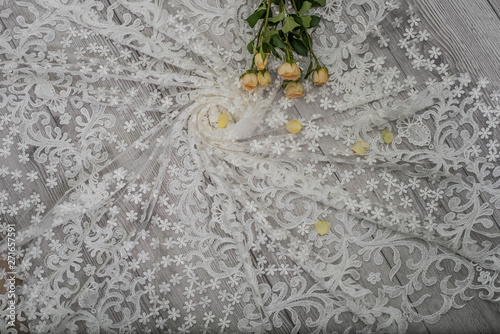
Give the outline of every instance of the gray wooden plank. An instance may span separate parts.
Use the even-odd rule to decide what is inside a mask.
[[[500,25],[497,14],[485,2],[464,0],[454,1],[442,1],[427,0],[415,2],[422,13],[422,19],[427,20],[426,26],[430,30],[437,26],[441,34],[433,33],[433,37],[445,51],[447,60],[450,59],[453,66],[459,70],[469,72],[476,76],[484,76],[489,78],[496,87],[500,84],[498,66],[500,46],[500,42],[497,37],[500,30]],[[431,333],[441,333],[459,330],[465,333],[496,333],[500,331],[499,307],[498,303],[493,303],[477,298],[467,302],[463,309],[453,309],[443,315],[438,323],[426,325]]]
[[[497,16],[500,20],[500,1],[496,0],[487,0],[488,4],[490,5]]]
[[[495,82],[500,83],[500,69],[498,65],[500,61],[500,42],[498,38],[500,34],[500,26],[498,16],[494,10],[500,7],[498,0],[493,0],[489,2],[477,0],[473,1],[467,0],[420,0],[415,2],[416,6],[426,19],[430,30],[432,29],[433,36],[445,48],[445,52],[453,61],[453,66],[462,71],[471,73],[477,77],[484,76]]]
[[[475,300],[468,302],[466,309],[470,307],[474,309],[484,309],[492,312],[491,313],[485,312],[475,314],[475,321],[468,321],[470,320],[466,313],[456,319],[451,320],[452,318],[443,316],[442,321],[435,325],[429,327],[431,332],[436,333],[444,332],[442,330],[451,331],[458,328],[462,329],[466,332],[473,332],[477,331],[482,332],[489,332],[494,331],[499,327],[499,322],[496,318],[492,318],[490,314],[496,314],[496,305],[481,300],[475,299]],[[432,274],[439,277],[443,277],[453,272],[453,268],[448,267],[441,273],[437,273],[437,271],[433,271]],[[412,73],[414,69],[398,65],[404,73]],[[418,307],[419,311],[425,314],[429,309],[424,303],[422,306]],[[465,46],[469,48],[465,50],[471,53],[475,52],[474,48],[469,46],[466,42]],[[476,63],[471,63],[468,69],[470,71],[476,68]],[[453,314],[459,313],[463,310],[453,310],[449,312]],[[435,15],[442,16],[447,15],[446,11],[443,13],[439,12]],[[453,42],[447,53],[453,53]],[[404,271],[397,275],[398,279],[405,275]],[[481,57],[472,57],[477,62],[481,61]],[[483,73],[489,73],[490,68],[486,68]],[[454,63],[458,63],[462,60],[453,59]],[[474,36],[468,35],[467,39],[474,39]],[[468,32],[469,27],[466,26],[463,31]],[[473,8],[474,13],[476,13],[480,10]],[[496,21],[491,21],[490,24],[494,25]],[[473,2],[469,5],[473,6]],[[486,44],[488,41],[484,41]],[[491,15],[491,10],[489,14]]]

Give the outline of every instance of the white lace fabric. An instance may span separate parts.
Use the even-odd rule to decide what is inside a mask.
[[[32,2],[0,0],[0,15],[6,26],[0,32],[0,133],[2,140],[0,150],[0,223],[16,225],[19,263],[18,320],[27,319],[30,333],[189,333],[236,332],[250,333],[405,332],[410,322],[438,322],[442,314],[475,296],[499,302],[500,247],[498,139],[500,92],[493,89],[487,79],[456,73],[423,25],[416,9],[405,2],[378,0],[328,0],[325,8],[314,9],[323,19],[313,38],[317,55],[330,71],[330,80],[325,87],[314,87],[305,80],[306,97],[295,101],[283,96],[280,79],[275,76],[273,86],[250,93],[239,87],[238,79],[252,60],[245,48],[253,33],[244,20],[259,3],[236,0],[120,0],[116,1],[36,0]],[[294,136],[285,131],[286,121],[297,118],[304,127]],[[359,140],[371,145],[366,155],[355,155],[350,148]],[[320,237],[313,227],[318,220],[329,221],[330,232]],[[228,128],[217,127],[219,113],[231,114]],[[380,131],[392,130],[396,140],[386,145]],[[428,313],[419,312],[419,305],[432,303]],[[7,308],[6,296],[0,296],[3,311]],[[280,65],[276,60],[269,65],[274,70]],[[304,71],[306,60],[298,61]]]

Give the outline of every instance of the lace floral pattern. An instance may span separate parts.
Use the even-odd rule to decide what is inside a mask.
[[[335,0],[315,10],[323,19],[315,35],[316,53],[333,77],[324,88],[305,83],[306,97],[297,102],[282,96],[279,79],[270,87],[249,94],[239,87],[238,78],[246,65],[246,44],[252,32],[244,21],[257,3],[235,0],[154,0],[84,1],[37,0],[29,2],[6,0],[0,15],[12,24],[0,32],[0,134],[2,138],[0,149],[0,227],[15,223],[18,232],[19,290],[18,320],[28,319],[30,333],[84,332],[88,333],[229,332],[260,333],[272,330],[284,332],[405,332],[409,322],[438,322],[440,316],[469,298],[469,290],[479,290],[480,298],[499,301],[500,237],[495,221],[500,207],[498,129],[500,114],[500,91],[492,91],[487,80],[454,73],[412,6],[393,0]],[[283,129],[289,119],[300,119],[303,130],[293,136]],[[371,145],[367,155],[354,155],[350,147],[360,140]],[[330,222],[330,231],[321,237],[313,228],[318,219]],[[231,114],[230,124],[223,130],[216,125],[219,113]],[[386,145],[379,132],[389,128],[397,137]],[[430,313],[416,312],[419,306],[432,298]],[[408,64],[408,73],[402,73],[399,62]],[[6,310],[6,296],[0,296],[2,310]],[[442,276],[445,269],[454,275]]]

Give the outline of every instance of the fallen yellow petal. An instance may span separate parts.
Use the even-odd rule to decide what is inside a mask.
[[[290,120],[286,125],[286,130],[291,133],[293,134],[297,133],[301,130],[302,126],[297,120]]]
[[[391,131],[387,130],[385,130],[381,132],[383,139],[385,143],[390,144],[394,139],[394,135]]]
[[[356,154],[360,155],[365,154],[367,149],[369,149],[369,144],[365,142],[357,142],[352,149]]]
[[[329,223],[325,221],[319,221],[315,224],[315,228],[317,232],[321,235],[322,235],[326,234],[329,230]]]
[[[226,127],[229,120],[229,116],[226,114],[220,114],[218,117],[218,123],[221,129]]]

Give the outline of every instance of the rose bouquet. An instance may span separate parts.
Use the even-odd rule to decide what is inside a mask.
[[[284,81],[285,95],[290,98],[296,98],[304,95],[304,88],[300,81],[303,75],[295,60],[295,54],[309,58],[309,65],[303,78],[308,78],[312,73],[312,80],[315,85],[324,85],[328,78],[328,71],[326,67],[322,66],[313,51],[311,35],[314,31],[308,31],[317,27],[320,21],[320,17],[315,15],[307,15],[310,9],[316,7],[322,7],[326,5],[326,0],[264,0],[258,7],[246,20],[253,29],[260,22],[259,30],[253,39],[246,47],[253,56],[252,66],[240,77],[243,88],[250,91],[255,89],[259,86],[268,86],[272,81],[272,77],[267,68],[269,57],[274,56],[282,62],[278,69],[278,73]]]

